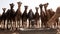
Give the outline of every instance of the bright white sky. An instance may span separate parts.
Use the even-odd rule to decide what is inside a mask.
[[[59,5],[60,7],[60,0],[0,0],[0,11],[1,15],[3,11],[2,12],[2,8],[5,8],[9,9],[10,8],[9,5],[10,3],[14,3],[15,4],[14,8],[16,12],[17,8],[17,2],[20,1],[22,2],[21,10],[23,13],[24,9],[24,5],[28,5],[28,7],[29,5],[28,10],[31,8],[32,8],[34,13],[35,13],[35,7],[39,7],[39,4],[43,3],[41,4],[43,4],[48,2],[49,4],[48,9],[52,8],[55,12],[56,10],[56,9]],[[7,11],[7,10],[6,9],[6,11]]]

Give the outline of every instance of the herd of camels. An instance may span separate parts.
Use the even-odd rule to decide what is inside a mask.
[[[51,28],[53,24],[55,27],[57,24],[57,27],[59,23],[58,23],[60,15],[60,7],[58,7],[56,11],[54,11],[51,9],[47,9],[47,8],[49,4],[50,3],[40,4],[38,9],[38,7],[35,7],[36,13],[34,14],[31,8],[27,14],[28,6],[24,6],[25,8],[24,12],[23,13],[22,15],[21,10],[21,5],[22,3],[21,2],[17,2],[18,8],[16,11],[12,8],[14,8],[14,4],[12,2],[10,5],[10,9],[8,9],[5,13],[6,8],[2,8],[3,12],[1,16],[0,14],[0,24],[3,23],[5,29],[5,25],[6,25],[8,30],[9,28],[8,29],[9,25],[8,27],[9,23],[11,25],[10,29],[14,27],[13,26],[14,23],[15,25],[14,29],[15,28],[17,28],[23,27],[24,29],[27,25],[27,22],[28,24],[28,28],[30,28],[30,26],[36,26],[36,27],[40,25],[40,21],[38,20],[41,20],[41,27],[45,26],[45,28]],[[38,10],[40,7],[40,14],[39,16]],[[17,27],[16,26],[16,24],[18,24]],[[13,23],[12,25],[12,20],[13,22]],[[7,24],[4,23],[8,22],[7,23]],[[29,22],[26,21],[28,20]],[[44,11],[43,9],[44,7]],[[7,20],[7,21],[6,22],[6,20]],[[22,25],[23,26],[21,26],[21,25]],[[18,27],[18,26],[19,26],[20,27]]]

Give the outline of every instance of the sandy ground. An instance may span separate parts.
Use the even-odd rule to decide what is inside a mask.
[[[33,29],[34,30],[31,29],[29,30],[23,30],[17,31],[19,30],[15,31],[5,30],[0,30],[0,34],[57,34],[57,30],[53,29],[48,29],[50,30],[44,29],[45,30],[41,29],[37,30]],[[59,33],[58,32],[58,34],[59,34]]]

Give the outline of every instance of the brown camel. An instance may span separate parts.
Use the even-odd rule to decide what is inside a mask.
[[[46,16],[48,16],[48,20],[52,18],[51,17],[56,13],[50,9],[49,9],[47,10],[49,15]]]
[[[39,22],[39,18],[38,7],[35,7],[36,11],[35,15],[34,16],[36,23],[37,28],[38,27],[40,23]]]
[[[27,12],[28,6],[24,6],[25,8],[25,9],[22,15],[22,25],[23,27],[27,27],[27,20],[28,16],[27,18]]]
[[[51,27],[51,26],[55,21],[57,19],[60,17],[60,7],[58,7],[55,14],[51,17],[51,19],[47,22],[49,27]],[[52,24],[52,22],[53,22],[53,23]]]
[[[45,26],[45,14],[43,10],[43,4],[41,4],[39,5],[40,9],[40,12],[41,24],[42,27]]]
[[[47,21],[49,20],[50,16],[49,11],[48,13],[47,8],[49,4],[50,3],[46,3],[45,5],[44,3],[45,15],[45,27],[49,27],[47,25]]]
[[[48,3],[44,4],[45,11],[47,18],[46,17],[47,21],[55,14],[55,12],[51,10],[47,10]],[[55,21],[54,25],[55,27],[57,23],[58,26],[58,17]]]
[[[21,2],[17,2],[18,6],[18,8],[16,12],[16,16],[15,17],[17,21],[17,28],[19,28],[20,28],[21,23],[20,25],[21,21],[22,17],[21,19],[22,16],[21,11],[21,5],[22,3]],[[18,27],[18,26],[19,26],[19,27]]]

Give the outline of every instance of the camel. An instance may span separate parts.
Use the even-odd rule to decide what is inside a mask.
[[[50,18],[48,22],[47,22],[49,27],[51,27],[56,20],[57,19],[60,17],[60,7],[58,7],[55,14],[51,17],[51,20]]]
[[[29,24],[29,28],[32,26],[30,25],[34,26],[34,23],[31,22],[34,21],[34,14],[31,8],[28,13]]]
[[[8,9],[6,13],[7,17],[7,29],[13,29],[12,28],[12,21],[16,20],[15,19],[15,12],[13,8],[14,6],[13,2],[11,5],[10,3],[10,9]],[[11,27],[9,28],[8,27],[10,26],[8,26],[10,23]]]
[[[55,21],[54,25],[53,23],[54,27],[58,27],[58,23],[59,19],[58,17]],[[49,11],[51,12],[50,14],[51,18],[55,13],[54,11]]]
[[[2,23],[4,24],[2,25],[5,30],[5,24],[6,16],[5,12],[6,8],[2,8],[3,12],[2,16],[1,17],[3,22]]]
[[[36,11],[35,16],[34,14],[34,18],[36,22],[36,26],[38,27],[40,23],[39,22],[39,18],[38,7],[35,7]]]
[[[23,28],[27,27],[27,20],[28,16],[27,18],[27,12],[28,6],[24,6],[25,8],[25,9],[22,15],[22,24]]]
[[[47,18],[46,17],[47,21],[55,14],[55,12],[51,10],[47,10],[48,3],[44,4],[44,7]],[[55,21],[54,26],[56,26],[56,22],[58,26],[58,17]]]
[[[45,24],[46,20],[45,16],[46,16],[43,10],[43,4],[41,4],[39,5],[40,9],[40,15],[41,23],[41,27],[46,26],[46,22]]]
[[[17,8],[15,19],[17,20],[17,28],[20,28],[20,26],[21,24],[20,25],[22,17],[21,10],[21,5],[22,3],[21,2],[17,2],[18,6],[18,10]],[[19,27],[18,27],[18,26],[19,26]]]
[[[40,11],[41,22],[42,26],[43,28],[43,26],[48,27],[47,24],[48,19],[49,15],[48,11],[47,10],[48,3],[44,4],[41,4],[39,5],[41,13]],[[45,13],[42,8],[43,8],[44,5]]]
[[[49,11],[48,13],[47,8],[49,4],[50,3],[46,3],[45,5],[44,3],[45,15],[45,27],[49,27],[47,25],[47,21],[49,20],[50,16]]]

